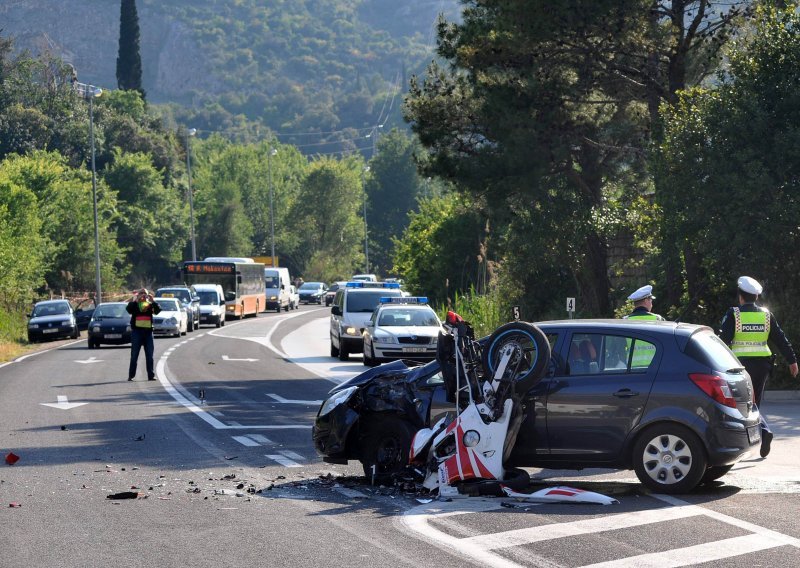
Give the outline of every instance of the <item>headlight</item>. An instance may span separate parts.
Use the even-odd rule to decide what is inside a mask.
[[[92,329],[92,331],[96,333],[100,332],[100,327],[98,326],[94,326]]]
[[[396,344],[399,342],[395,336],[383,333],[376,333],[374,336],[374,341],[380,343],[389,343]]]
[[[174,317],[170,317],[164,322],[167,323],[169,325],[176,325],[178,322],[176,318]]]
[[[130,333],[131,331],[131,327],[132,326],[128,325],[126,327],[126,333]]]
[[[463,442],[466,447],[473,447],[477,445],[480,441],[480,435],[477,431],[473,430],[468,430],[470,431],[465,432],[463,436]]]
[[[324,402],[319,412],[319,416],[325,416],[338,406],[347,402],[358,389],[358,386],[351,386],[333,395]]]
[[[28,328],[31,329],[38,329],[39,327],[39,325],[34,323],[35,324],[29,324]]]
[[[360,335],[360,333],[355,327],[349,326],[347,327],[346,327],[344,331],[345,335],[356,336]]]
[[[277,296],[275,295],[273,295],[268,299],[273,300],[277,300]]]

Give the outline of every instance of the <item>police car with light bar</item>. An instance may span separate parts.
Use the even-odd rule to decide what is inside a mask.
[[[332,302],[330,324],[330,353],[332,357],[337,357],[343,361],[348,359],[350,353],[361,353],[363,349],[362,331],[366,326],[372,313],[379,304],[381,297],[402,297],[404,294],[398,283],[370,282],[358,281],[360,282],[349,282],[338,290]]]
[[[427,360],[433,359],[436,355],[438,334],[442,329],[442,324],[434,310],[427,303],[428,297],[381,297],[378,305],[373,312],[363,331],[363,352],[365,365],[372,366],[384,361],[402,359]]]

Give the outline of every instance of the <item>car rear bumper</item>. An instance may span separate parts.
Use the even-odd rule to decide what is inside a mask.
[[[724,422],[720,425],[708,429],[706,436],[709,466],[721,466],[734,464],[742,459],[752,455],[758,455],[761,442],[761,424],[757,421],[748,420],[747,422]]]

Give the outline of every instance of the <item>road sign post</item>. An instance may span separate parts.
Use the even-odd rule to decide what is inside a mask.
[[[566,307],[566,309],[569,315],[569,319],[573,319],[573,315],[575,310],[575,298],[573,297],[571,298],[567,298]]]

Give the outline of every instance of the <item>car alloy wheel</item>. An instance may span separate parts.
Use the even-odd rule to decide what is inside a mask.
[[[655,492],[671,494],[684,493],[692,490],[700,481],[706,471],[707,461],[704,449],[697,436],[683,425],[665,423],[652,426],[640,434],[633,448],[633,465],[638,478],[642,483]]]

